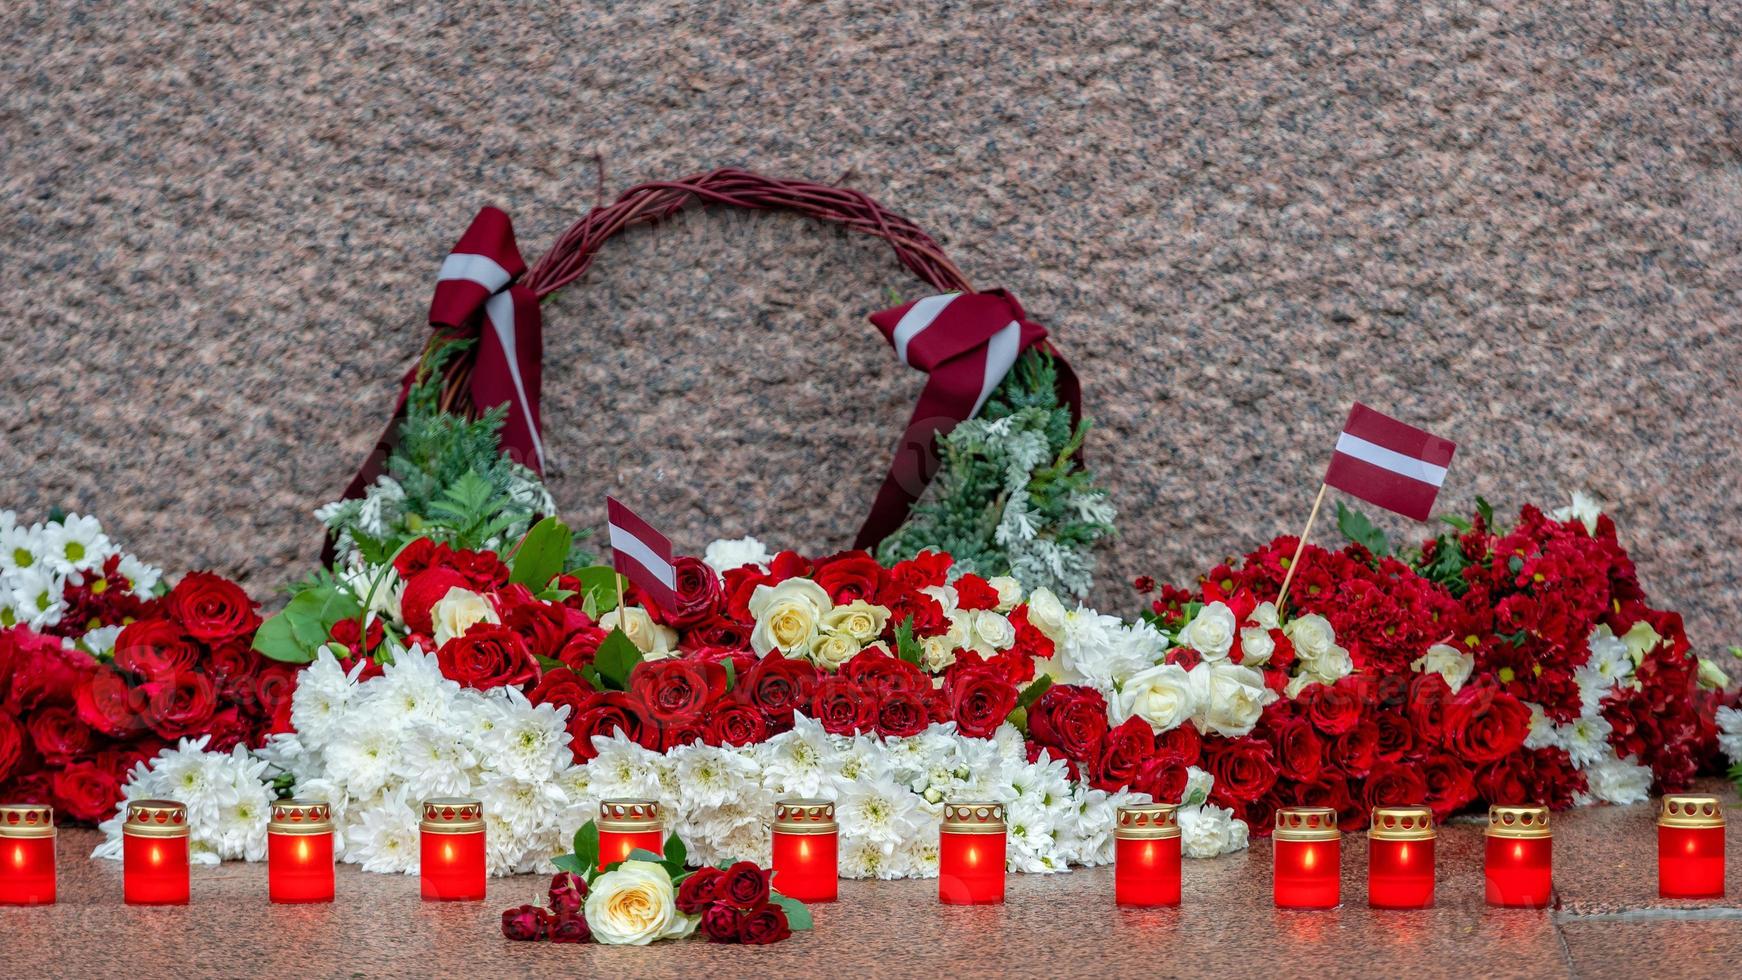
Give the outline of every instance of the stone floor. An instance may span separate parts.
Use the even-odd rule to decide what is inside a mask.
[[[1328,912],[1278,912],[1269,903],[1268,842],[1217,860],[1187,863],[1182,907],[1139,912],[1112,907],[1110,869],[1011,878],[1003,907],[940,908],[932,882],[843,882],[840,903],[816,907],[816,930],[772,948],[717,947],[698,940],[642,949],[509,943],[499,936],[497,916],[504,907],[536,899],[543,881],[529,877],[493,881],[487,903],[424,905],[414,880],[339,868],[339,901],[320,907],[273,906],[265,901],[265,867],[238,863],[194,872],[192,905],[173,909],[129,908],[120,903],[120,866],[85,858],[97,838],[90,830],[61,834],[61,903],[52,908],[0,910],[0,976],[128,976],[134,980],[255,975],[378,977],[418,974],[460,978],[591,973],[612,976],[951,976],[1269,976],[1282,967],[1297,975],[1643,976],[1664,973],[1682,979],[1738,975],[1742,944],[1742,819],[1731,820],[1728,901],[1670,903],[1655,896],[1653,807],[1588,809],[1556,818],[1557,906],[1547,911],[1496,910],[1481,904],[1480,826],[1464,823],[1442,831],[1437,907],[1421,912],[1380,912],[1364,906],[1365,839],[1356,835],[1345,842],[1344,907]]]

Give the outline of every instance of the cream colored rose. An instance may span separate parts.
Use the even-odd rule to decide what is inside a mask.
[[[1212,732],[1229,737],[1239,737],[1249,733],[1258,721],[1264,706],[1277,697],[1265,686],[1262,673],[1255,668],[1225,662],[1203,661],[1189,672],[1197,710],[1192,720],[1200,732]]]
[[[1055,643],[1063,642],[1066,615],[1066,610],[1057,596],[1047,588],[1042,587],[1034,590],[1028,598],[1028,622]]]
[[[676,631],[653,621],[647,610],[641,607],[627,607],[613,610],[603,615],[598,624],[606,630],[620,629],[631,642],[649,659],[663,659],[675,655],[678,638]]]
[[[792,577],[774,586],[758,585],[747,605],[756,623],[751,640],[754,651],[763,656],[776,648],[789,657],[801,657],[807,654],[823,617],[832,607],[832,602],[827,592],[812,580]]]
[[[1136,672],[1123,681],[1111,704],[1115,722],[1122,722],[1133,716],[1142,718],[1158,733],[1176,728],[1195,714],[1198,707],[1190,675],[1179,664],[1161,664]]]
[[[1242,630],[1240,635],[1242,656],[1242,663],[1251,666],[1261,666],[1269,661],[1274,652],[1275,642],[1268,629],[1257,627],[1249,627]]]
[[[1311,660],[1303,660],[1306,671],[1313,674],[1326,683],[1331,683],[1353,672],[1352,656],[1346,648],[1334,643]]]
[[[1224,603],[1217,601],[1203,606],[1189,623],[1181,630],[1178,642],[1197,651],[1207,660],[1221,660],[1226,658],[1232,647],[1237,622],[1230,608]]]
[[[1317,614],[1308,614],[1291,620],[1283,627],[1284,633],[1294,645],[1297,655],[1310,661],[1327,651],[1335,644],[1335,633],[1328,620]]]
[[[955,662],[958,645],[947,636],[925,638],[922,642],[921,667],[933,674],[940,673]]]
[[[861,648],[859,641],[849,634],[831,631],[818,633],[810,645],[810,659],[817,667],[830,672],[836,672],[846,662],[859,652]]]
[[[945,585],[943,586],[928,586],[920,589],[921,594],[931,597],[938,603],[945,615],[951,615],[959,609],[959,593],[953,586]]]
[[[850,603],[836,607],[823,615],[821,624],[824,629],[847,634],[863,644],[873,641],[883,632],[891,614],[887,607],[868,603],[860,598]]]
[[[1279,628],[1280,623],[1277,611],[1274,603],[1267,601],[1258,604],[1248,618],[1258,626],[1266,630]]]
[[[1472,673],[1474,665],[1473,657],[1447,644],[1436,644],[1431,646],[1423,656],[1412,662],[1412,670],[1419,673],[1434,672],[1439,673],[1453,692],[1458,692]]]
[[[1009,576],[997,576],[987,580],[988,585],[996,591],[998,597],[996,611],[1006,614],[1022,601],[1022,591],[1020,583],[1014,578]]]
[[[972,614],[973,649],[986,655],[1007,649],[1014,645],[1016,638],[1015,630],[1006,617],[997,612],[989,610],[979,610]]]
[[[481,623],[498,624],[500,620],[496,611],[488,600],[474,592],[454,586],[432,607],[433,639],[439,648],[455,637],[462,636],[471,626]]]
[[[595,939],[604,944],[646,945],[656,940],[685,937],[693,933],[700,917],[687,917],[678,912],[675,902],[676,894],[669,874],[660,865],[645,861],[628,861],[595,879],[584,903],[584,915]]]

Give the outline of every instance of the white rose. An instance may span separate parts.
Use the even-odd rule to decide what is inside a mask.
[[[749,610],[756,622],[751,639],[753,650],[762,656],[776,649],[789,656],[802,656],[815,638],[822,616],[832,609],[832,601],[826,591],[814,581],[802,578],[790,578],[775,586],[757,585],[748,604]]]
[[[991,610],[980,610],[973,613],[972,624],[974,640],[973,646],[977,651],[987,654],[1007,649],[1014,645],[1016,637],[1014,628],[1004,616]]]
[[[1274,603],[1268,601],[1257,604],[1249,618],[1258,626],[1268,630],[1278,628],[1280,623],[1277,611]]]
[[[998,598],[996,610],[1001,613],[1007,613],[1022,601],[1022,591],[1020,583],[1014,578],[1009,576],[997,576],[987,580],[988,585],[996,591]]]
[[[933,598],[939,605],[947,616],[959,610],[959,592],[952,586],[945,585],[943,586],[928,586],[918,590],[923,594]]]
[[[945,637],[933,637],[922,640],[921,667],[928,672],[934,674],[939,674],[955,662],[957,646]]]
[[[1335,644],[1335,633],[1328,620],[1317,614],[1309,614],[1292,619],[1283,629],[1299,656],[1311,662]]]
[[[1162,664],[1142,670],[1125,679],[1119,691],[1115,693],[1112,706],[1115,723],[1122,722],[1133,716],[1142,718],[1158,733],[1174,729],[1194,715],[1198,708],[1191,677],[1179,664]]]
[[[674,655],[678,639],[677,632],[669,627],[655,623],[646,609],[639,607],[628,607],[613,610],[600,617],[599,625],[608,631],[613,628],[620,629],[639,650],[650,659],[663,659]]]
[[[1339,645],[1333,644],[1314,659],[1307,662],[1307,669],[1321,680],[1327,683],[1333,682],[1353,671],[1352,657],[1347,649]]]
[[[1225,662],[1203,661],[1189,672],[1196,704],[1196,712],[1192,720],[1200,732],[1210,731],[1229,737],[1238,737],[1249,733],[1257,722],[1265,705],[1277,696],[1265,686],[1262,673],[1255,668]]]
[[[830,672],[837,672],[841,666],[859,652],[861,648],[859,641],[849,634],[841,632],[824,632],[818,634],[812,642],[810,649],[810,658],[816,666]]]
[[[1028,622],[1055,643],[1062,642],[1064,634],[1066,611],[1062,603],[1056,595],[1047,588],[1042,587],[1034,590],[1028,598]]]
[[[1232,647],[1237,620],[1227,605],[1217,600],[1204,606],[1180,632],[1179,643],[1197,651],[1207,660],[1221,660],[1226,658]]]
[[[748,565],[763,567],[773,558],[764,544],[752,536],[739,539],[720,539],[707,545],[703,558],[703,562],[720,574]]]
[[[1440,674],[1453,692],[1458,692],[1472,673],[1474,665],[1473,657],[1447,644],[1433,644],[1423,656],[1412,662],[1412,670],[1418,673],[1435,672]]]
[[[500,620],[495,610],[489,601],[476,593],[454,586],[432,608],[433,638],[438,648],[457,636],[462,636],[471,626],[481,623],[498,624]]]
[[[883,631],[891,614],[889,608],[859,599],[828,611],[822,618],[821,624],[824,629],[848,634],[862,643],[867,643],[877,638]]]
[[[1274,653],[1275,643],[1268,629],[1257,627],[1249,627],[1241,630],[1242,663],[1253,666],[1259,666],[1268,662]]]
[[[675,902],[676,894],[669,875],[661,865],[645,861],[627,861],[617,868],[598,877],[593,883],[584,904],[584,914],[596,941],[607,944],[646,945],[658,939],[685,937],[693,933],[700,920],[679,914]]]

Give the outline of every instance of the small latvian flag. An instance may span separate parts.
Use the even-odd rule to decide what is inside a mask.
[[[613,552],[613,567],[664,609],[676,608],[675,569],[671,542],[619,501],[607,496],[609,542]]]
[[[1341,433],[1323,482],[1365,501],[1419,521],[1427,520],[1456,448],[1454,443],[1355,403]]]

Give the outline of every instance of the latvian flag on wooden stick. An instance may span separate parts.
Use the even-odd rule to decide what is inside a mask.
[[[613,567],[664,609],[676,608],[675,571],[672,546],[668,539],[614,498],[607,496],[609,544],[613,549]]]

